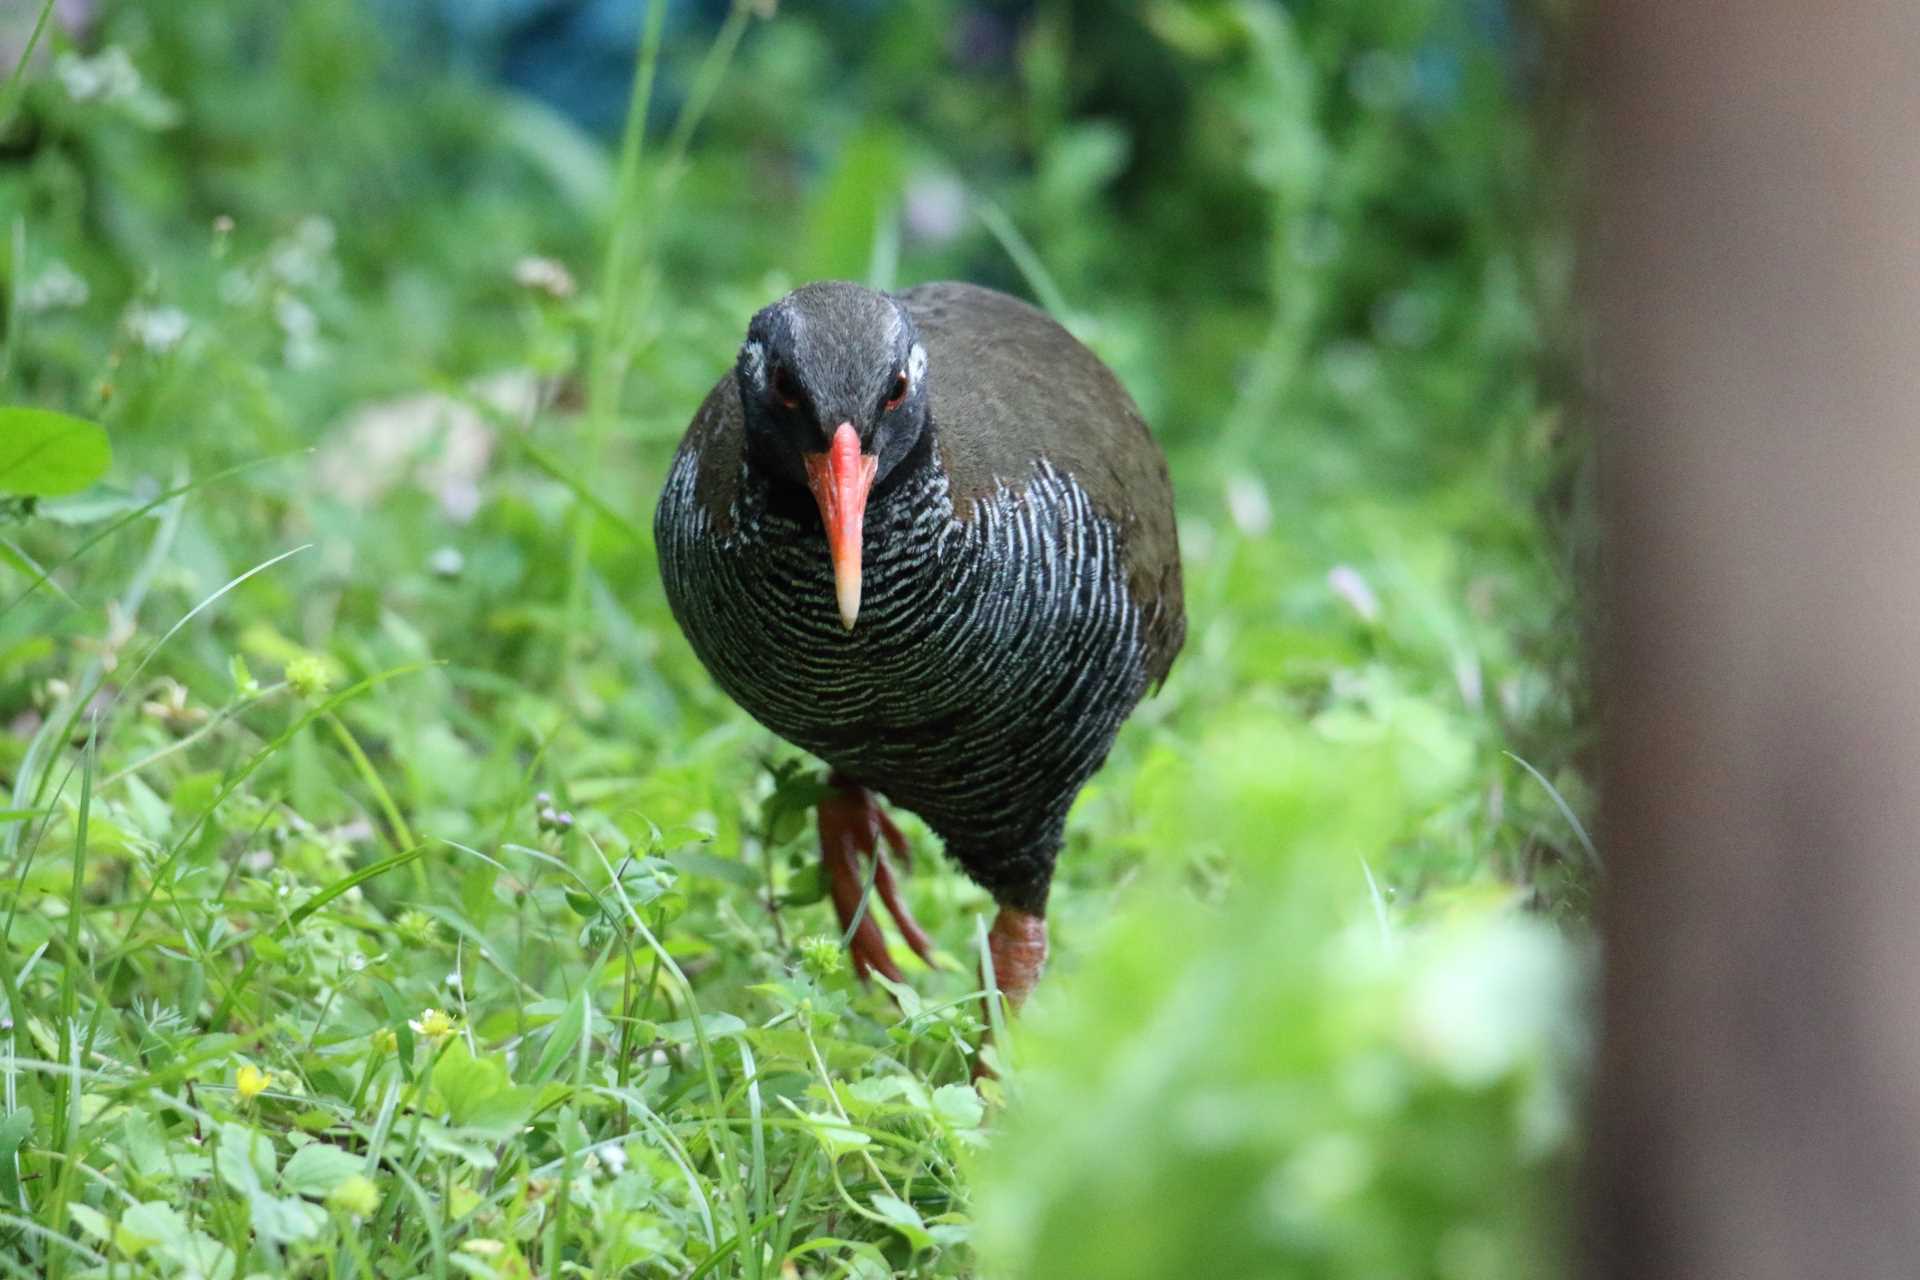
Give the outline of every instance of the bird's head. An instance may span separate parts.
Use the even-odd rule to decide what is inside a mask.
[[[859,612],[863,520],[868,497],[909,456],[927,428],[927,355],[905,306],[889,295],[843,282],[822,282],[801,287],[753,316],[735,368],[743,412],[749,465],[763,469],[772,483],[807,487],[818,505],[834,570],[837,599],[843,624],[851,631]]]

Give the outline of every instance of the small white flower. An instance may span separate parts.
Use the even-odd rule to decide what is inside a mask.
[[[310,215],[301,219],[290,234],[275,241],[267,253],[267,267],[272,276],[287,285],[301,287],[324,284],[333,276],[334,266],[331,255],[336,241],[336,233],[332,223],[324,217]]]
[[[1469,709],[1477,711],[1482,707],[1484,700],[1484,685],[1481,665],[1476,655],[1469,651],[1463,650],[1455,656],[1453,667],[1454,676],[1462,700]]]
[[[85,304],[90,296],[90,289],[86,281],[63,262],[55,260],[21,292],[20,307],[30,313],[42,313],[78,307]]]
[[[932,173],[917,177],[908,184],[904,199],[903,220],[907,234],[918,240],[938,245],[950,242],[966,228],[968,212],[966,190],[958,181],[949,174]]]
[[[154,354],[164,354],[177,348],[190,329],[190,320],[186,313],[178,308],[169,306],[151,307],[137,304],[128,309],[123,322],[126,330],[136,343]]]
[[[304,369],[314,367],[322,361],[324,353],[319,337],[319,319],[313,309],[298,297],[282,291],[274,300],[275,319],[284,336],[282,355],[284,363],[291,369]]]
[[[1331,568],[1326,576],[1329,588],[1350,606],[1366,622],[1378,621],[1381,611],[1378,599],[1364,577],[1354,568],[1343,564]]]
[[[295,295],[283,292],[276,297],[274,307],[276,322],[289,339],[310,339],[317,335],[319,327],[318,317],[312,308]]]
[[[1226,487],[1227,506],[1232,519],[1241,532],[1252,537],[1264,535],[1271,527],[1271,507],[1266,488],[1258,478],[1245,473],[1237,473],[1228,479]]]
[[[549,257],[529,256],[519,259],[513,270],[513,278],[518,285],[560,299],[572,297],[576,290],[576,283],[565,265]]]
[[[438,1009],[430,1007],[425,1009],[419,1019],[410,1019],[408,1025],[417,1034],[437,1043],[453,1033],[457,1027],[455,1020],[447,1013]]]
[[[55,64],[55,73],[71,99],[76,102],[100,101],[109,102],[128,98],[139,92],[142,85],[141,78],[126,50],[119,46],[109,46],[91,59],[71,52],[62,54]]]

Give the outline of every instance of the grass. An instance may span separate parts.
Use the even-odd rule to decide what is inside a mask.
[[[1496,46],[1427,5],[1167,5],[1106,25],[1049,4],[1003,60],[954,72],[945,3],[860,18],[732,8],[704,35],[649,10],[625,136],[605,146],[534,104],[398,53],[410,36],[375,6],[223,3],[108,10],[86,49],[49,23],[0,128],[0,209],[10,229],[4,399],[98,418],[117,454],[102,486],[9,511],[0,630],[0,1274],[27,1276],[1016,1276],[1537,1276],[1553,1252],[1584,1046],[1582,913],[1597,860],[1584,832],[1579,686],[1560,512],[1540,503],[1578,461],[1534,372],[1556,303],[1557,228],[1510,215],[1535,195],[1528,121]],[[1187,651],[1076,808],[1051,917],[1055,965],[1033,1008],[998,1040],[1018,1069],[976,1090],[967,1063],[982,1034],[974,966],[988,903],[902,814],[921,859],[906,892],[945,960],[869,990],[848,975],[810,845],[819,768],[754,727],[713,688],[674,630],[655,579],[648,518],[670,449],[756,306],[797,280],[869,272],[909,281],[959,273],[1041,298],[1116,365],[1168,446],[1179,490],[1192,629]],[[95,94],[86,85],[115,49],[134,71]]]

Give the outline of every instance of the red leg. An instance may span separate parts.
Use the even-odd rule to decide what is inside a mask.
[[[1044,916],[1002,905],[988,933],[988,950],[993,970],[993,983],[999,992],[1009,1016],[1017,1013],[1037,985],[1044,968],[1047,952],[1046,926]],[[977,1058],[973,1072],[976,1079],[993,1073]],[[987,1039],[991,1037],[991,1013],[989,1009]]]
[[[863,914],[859,909],[868,881],[863,861],[875,860],[873,898],[888,908],[909,946],[928,963],[933,964],[933,943],[912,916],[901,897],[882,840],[905,860],[907,846],[904,838],[869,791],[837,773],[829,779],[830,793],[819,801],[817,816],[824,872],[843,934],[859,912],[861,921],[847,944],[856,975],[863,980],[876,971],[894,982],[904,977],[890,954],[870,900]]]
[[[1004,905],[998,912],[988,935],[989,950],[993,963],[995,983],[1011,1012],[1017,1013],[1037,984],[1044,968],[1047,952],[1045,917]]]

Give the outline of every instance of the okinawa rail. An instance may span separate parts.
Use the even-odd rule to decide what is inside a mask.
[[[1143,694],[1163,680],[1184,640],[1185,622],[1172,492],[1166,464],[1135,404],[1107,365],[1046,314],[1010,296],[964,283],[933,283],[890,294],[836,281],[801,286],[753,316],[735,364],[700,405],[673,462],[654,521],[662,577],[673,614],[714,681],[757,721],[830,766],[829,794],[817,807],[824,878],[848,941],[856,974],[901,977],[876,920],[860,906],[869,882],[914,950],[931,961],[931,943],[903,904],[883,843],[904,858],[907,846],[874,795],[917,813],[1000,908],[988,936],[994,981],[1014,1009],[1036,984],[1047,953],[1044,914],[1069,807]]]

